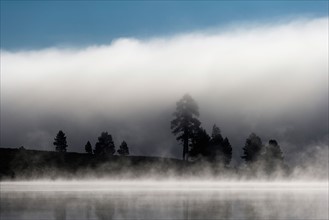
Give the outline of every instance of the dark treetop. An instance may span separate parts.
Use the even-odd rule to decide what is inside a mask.
[[[103,132],[102,131],[101,136],[98,137],[98,141],[95,146],[94,154],[99,155],[113,155],[115,152],[115,147],[114,143],[112,139],[112,136],[107,132]]]
[[[61,129],[56,136],[53,143],[56,147],[55,148],[56,151],[61,152],[66,152],[67,150],[66,148],[68,147],[65,134],[64,133]]]

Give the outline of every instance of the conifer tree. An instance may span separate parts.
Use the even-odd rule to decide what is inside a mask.
[[[176,139],[182,143],[183,147],[183,153],[182,158],[187,161],[188,159],[189,146],[193,137],[193,134],[197,132],[199,127],[201,123],[197,118],[199,115],[197,103],[193,99],[189,94],[185,94],[181,100],[176,103],[176,110],[173,114],[175,118],[171,121],[171,125],[172,133],[177,136]]]
[[[118,150],[117,151],[119,155],[124,156],[128,156],[129,154],[129,149],[127,143],[124,141],[123,141],[120,146]]]
[[[214,124],[212,132],[212,137],[210,141],[209,152],[209,159],[218,163],[220,163],[223,165],[228,166],[231,160],[232,156],[232,148],[229,141],[227,137],[224,138],[222,137],[220,129]]]
[[[95,146],[94,154],[99,155],[113,155],[115,152],[115,147],[114,143],[112,139],[112,136],[106,132],[102,132],[100,136],[98,137],[98,141]]]
[[[274,160],[279,161],[283,161],[283,154],[281,149],[276,140],[270,140],[268,146],[266,148],[265,154],[266,154],[268,158],[272,158]]]
[[[244,155],[240,157],[243,159],[244,159],[247,164],[251,164],[257,161],[261,158],[261,154],[263,153],[263,148],[264,148],[262,143],[261,138],[254,133],[251,133],[247,139],[246,140],[245,145],[243,149]]]
[[[206,130],[200,127],[193,135],[192,137],[190,146],[191,148],[189,153],[192,158],[199,158],[201,157],[205,160],[209,158],[209,147],[210,137],[207,133]]]
[[[232,157],[232,148],[230,143],[227,137],[225,137],[222,144],[223,147],[222,150],[224,156],[223,161],[224,165],[227,166],[230,164]]]
[[[66,148],[68,147],[65,134],[64,133],[61,129],[57,134],[54,140],[53,145],[55,145],[55,150],[58,152],[66,152],[67,150]]]
[[[86,153],[91,154],[92,154],[92,146],[90,142],[88,141],[86,145],[85,144],[85,149]]]
[[[270,173],[276,169],[281,168],[283,168],[284,164],[283,163],[283,159],[284,159],[282,150],[281,149],[276,140],[270,140],[268,145],[266,146],[265,151],[264,158],[265,168],[268,173]]]

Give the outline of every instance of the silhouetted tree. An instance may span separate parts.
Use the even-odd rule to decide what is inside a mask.
[[[247,164],[251,164],[255,162],[259,159],[263,151],[263,145],[260,137],[259,137],[254,133],[253,133],[249,135],[249,136],[246,140],[244,148],[243,147],[244,155],[240,157],[243,159],[244,159]]]
[[[201,123],[200,122],[197,118],[199,115],[197,103],[193,100],[191,96],[187,94],[185,94],[182,99],[177,102],[176,105],[176,110],[173,114],[175,118],[171,121],[171,125],[172,133],[178,137],[175,138],[183,144],[183,160],[188,160],[189,145],[194,133],[196,132],[199,127]]]
[[[56,146],[55,149],[58,152],[64,152],[68,151],[65,149],[68,147],[65,134],[64,133],[61,129],[57,134],[54,140],[53,144]]]
[[[115,152],[115,147],[114,143],[112,139],[112,136],[107,132],[103,132],[102,131],[101,136],[98,137],[98,141],[95,146],[94,154],[99,155],[113,155]]]
[[[282,151],[276,140],[270,140],[268,145],[265,149],[264,160],[266,167],[267,172],[269,172],[269,173],[276,169],[280,167],[282,168],[283,166],[283,159],[284,159]]]
[[[194,158],[202,158],[202,159],[212,163],[220,163],[226,166],[230,163],[232,156],[232,148],[227,137],[223,138],[220,130],[215,124],[213,127],[211,138],[207,133],[205,129],[199,127],[192,137],[190,155]]]
[[[283,154],[281,149],[276,140],[270,140],[268,146],[266,148],[265,154],[267,157],[277,161],[283,161]]]
[[[85,149],[86,153],[91,154],[92,154],[92,146],[90,142],[88,141],[86,145],[85,144]]]
[[[212,133],[211,136],[212,140],[217,140],[215,139],[219,140],[219,142],[223,141],[223,139],[221,135],[221,131],[219,127],[215,124],[214,124],[212,129]]]
[[[200,158],[207,159],[208,156],[209,158],[209,147],[210,137],[207,133],[206,130],[200,127],[196,130],[197,131],[193,133],[190,146],[191,148],[190,152],[189,152],[191,157],[195,158]]]
[[[232,157],[232,148],[230,143],[227,137],[225,137],[223,141],[223,156],[224,154],[223,162],[225,166],[228,166],[230,164]]]
[[[215,161],[227,166],[230,162],[232,157],[232,148],[227,137],[226,136],[223,140],[220,129],[215,124],[213,127],[212,134],[209,147],[209,160],[211,161]]]
[[[210,161],[214,162],[215,161],[222,161],[223,159],[222,147],[223,141],[224,140],[221,134],[221,132],[219,128],[214,124],[213,126],[211,138],[208,152],[209,151],[208,156]]]
[[[127,143],[124,141],[123,141],[120,146],[118,150],[117,149],[118,154],[122,156],[126,156],[129,155],[129,149]]]

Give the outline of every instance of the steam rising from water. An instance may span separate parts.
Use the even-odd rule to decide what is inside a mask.
[[[328,182],[317,182],[295,181],[231,181],[161,181],[148,180],[140,181],[142,180],[129,181],[125,180],[121,181],[113,181],[100,180],[96,181],[30,181],[26,182],[22,181],[16,182],[1,182],[1,190],[4,192],[21,192],[65,191],[85,192],[106,191],[200,191],[243,190],[317,190],[328,191]]]
[[[68,137],[69,151],[82,151],[87,139],[95,143],[100,131],[107,130],[112,134],[117,145],[124,139],[129,143],[133,154],[137,155],[178,156],[181,149],[170,132],[169,123],[175,103],[184,93],[189,92],[198,101],[203,127],[208,128],[216,122],[232,143],[234,157],[239,158],[245,139],[250,132],[257,132],[267,143],[268,139],[278,139],[286,160],[292,169],[291,175],[283,180],[281,172],[275,173],[273,179],[261,181],[263,174],[255,173],[256,181],[243,175],[221,175],[210,181],[208,168],[202,167],[204,176],[198,177],[208,181],[178,179],[174,176],[162,174],[162,181],[153,180],[151,173],[146,180],[116,180],[100,179],[94,181],[95,170],[87,168],[74,174],[92,180],[8,182],[1,182],[0,219],[157,219],[161,218],[190,219],[328,219],[328,22],[326,18],[296,20],[286,23],[236,27],[220,32],[198,32],[153,39],[118,39],[109,45],[96,45],[85,48],[51,48],[27,51],[1,51],[1,147],[17,147],[23,145],[28,148],[51,150],[53,137],[59,129],[64,129]],[[62,177],[54,170],[45,170],[49,176]],[[229,171],[236,172],[233,164]],[[106,164],[101,169],[107,170]]]
[[[253,181],[247,182],[192,181],[82,181],[41,181],[37,182],[1,182],[1,219],[74,219],[211,219],[275,219],[279,220],[289,219],[304,220],[328,219],[328,182],[257,182]]]

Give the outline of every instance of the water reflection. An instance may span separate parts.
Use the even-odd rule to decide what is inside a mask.
[[[236,219],[324,219],[328,219],[328,190],[294,190],[290,191],[284,190],[236,190],[206,191],[188,191],[182,192],[161,190],[161,191],[139,191],[84,192],[2,192],[1,197],[1,219],[16,219],[54,219],[58,220],[81,219],[97,219],[101,220],[118,219]]]
[[[55,219],[58,220],[66,220],[66,203],[59,202],[58,201],[56,205],[55,203],[54,213]]]
[[[113,201],[109,199],[106,199],[102,200],[97,200],[94,202],[95,214],[99,220],[108,220],[113,219],[115,210],[115,205],[114,201]]]

